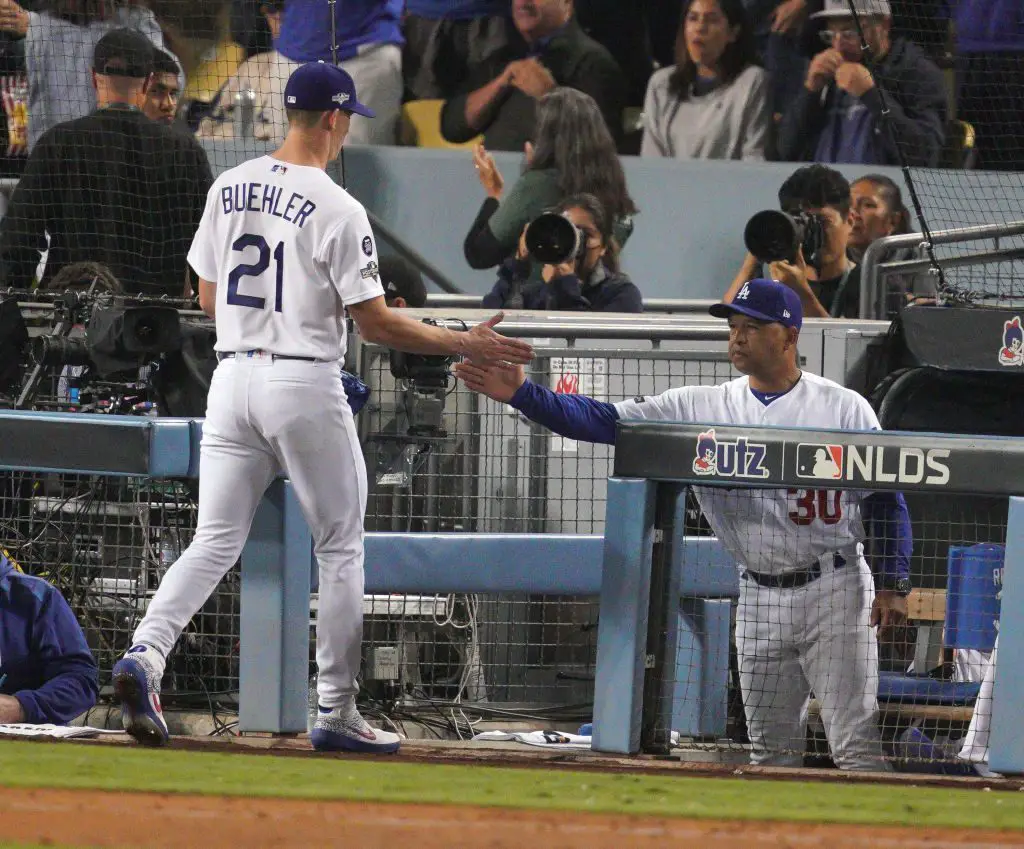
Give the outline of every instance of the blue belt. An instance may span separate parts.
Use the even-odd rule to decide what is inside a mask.
[[[796,589],[804,586],[820,577],[822,573],[820,561],[816,561],[807,568],[779,574],[756,573],[750,570],[744,570],[743,576],[764,587],[778,589]],[[841,554],[836,551],[833,555],[833,569],[845,567],[847,561]]]

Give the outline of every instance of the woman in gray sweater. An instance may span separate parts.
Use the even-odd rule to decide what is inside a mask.
[[[676,44],[676,65],[656,72],[650,79],[645,98],[641,155],[688,159],[692,158],[763,160],[771,124],[768,78],[765,71],[756,65],[753,34],[746,20],[741,0],[689,0],[685,7]]]

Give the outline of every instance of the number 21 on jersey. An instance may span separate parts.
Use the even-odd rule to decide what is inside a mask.
[[[788,493],[792,507],[788,513],[789,518],[797,525],[806,526],[819,519],[826,525],[833,525],[838,523],[842,517],[841,491],[837,490],[789,489]]]
[[[255,263],[241,262],[233,268],[228,277],[227,294],[226,299],[228,304],[262,310],[266,308],[266,298],[239,292],[240,281],[247,277],[261,277],[269,268],[272,255],[275,267],[274,311],[280,313],[282,309],[284,261],[284,243],[280,241],[272,253],[267,241],[260,235],[246,233],[232,242],[232,251],[242,253],[251,248],[257,249],[258,257]]]

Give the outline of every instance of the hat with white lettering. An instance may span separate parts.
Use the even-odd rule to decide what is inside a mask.
[[[751,280],[744,284],[731,302],[715,304],[708,309],[711,315],[720,318],[728,318],[731,314],[739,313],[760,321],[779,323],[786,327],[800,328],[802,324],[802,306],[798,294],[791,288],[777,281],[759,278]]]
[[[284,92],[286,108],[309,111],[319,111],[342,110],[371,118],[375,117],[375,113],[357,100],[354,81],[350,75],[339,67],[322,62],[313,62],[301,66],[294,71],[289,78]]]
[[[852,18],[855,12],[859,18],[876,17],[892,17],[892,12],[889,0],[848,0],[824,0],[823,10],[811,15],[811,19],[845,18]]]

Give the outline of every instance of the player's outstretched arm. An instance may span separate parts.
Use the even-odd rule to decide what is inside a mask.
[[[486,365],[526,364],[532,360],[534,355],[532,347],[523,341],[502,336],[493,329],[504,317],[500,313],[464,332],[429,325],[404,315],[401,311],[388,308],[382,296],[349,306],[349,312],[356,323],[363,338],[374,343],[415,354],[460,355]]]
[[[455,366],[456,375],[470,388],[498,401],[509,404],[529,418],[560,435],[576,440],[609,444],[614,444],[618,412],[613,405],[580,395],[554,393],[549,389],[527,380],[521,367],[507,369],[483,366],[473,362],[463,362]]]

